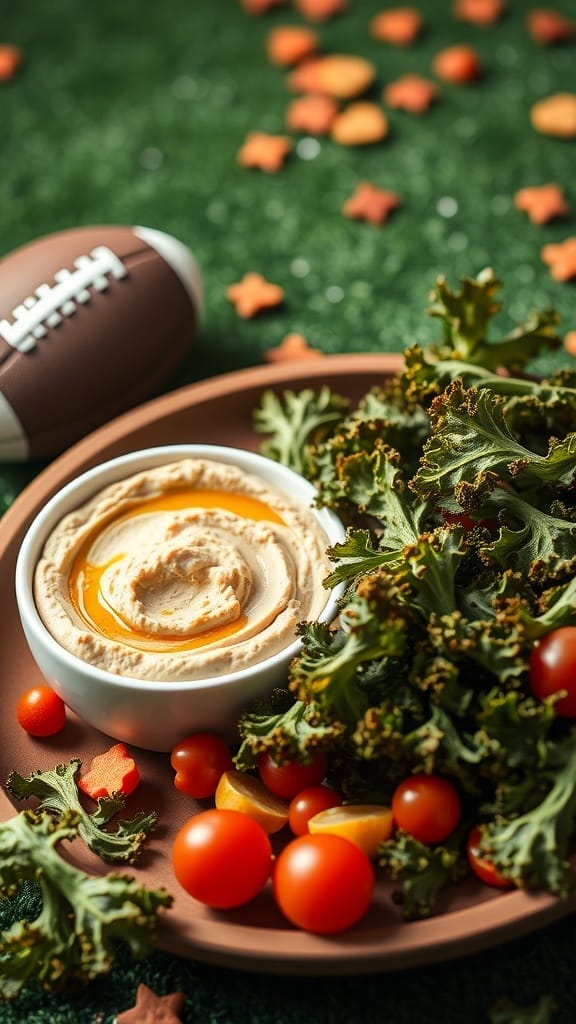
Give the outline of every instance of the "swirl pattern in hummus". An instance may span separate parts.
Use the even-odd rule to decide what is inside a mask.
[[[134,475],[107,488],[60,522],[47,541],[35,575],[35,596],[40,615],[53,636],[70,652],[115,674],[153,680],[188,680],[210,677],[252,665],[284,648],[296,638],[297,623],[320,616],[328,598],[322,582],[329,570],[327,540],[312,512],[232,465],[204,459],[185,459]]]

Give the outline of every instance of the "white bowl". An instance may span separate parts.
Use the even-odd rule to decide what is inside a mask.
[[[283,492],[296,501],[309,507],[326,538],[326,547],[344,540],[345,532],[340,520],[329,510],[311,508],[316,493],[314,486],[293,471],[260,455],[226,446],[184,444],[145,449],[124,455],[92,468],[65,486],[50,499],[28,528],[18,555],[15,579],[17,605],[27,642],[34,659],[47,681],[78,716],[113,739],[150,750],[169,751],[181,738],[192,732],[207,730],[218,733],[231,742],[237,737],[236,726],[241,713],[251,700],[268,694],[274,687],[286,685],[289,664],[301,647],[297,636],[281,651],[252,666],[209,678],[172,682],[120,676],[84,661],[64,648],[52,635],[41,618],[34,601],[33,584],[34,572],[47,538],[62,518],[82,505],[106,486],[149,468],[187,458],[203,458],[234,465],[244,471],[258,476],[270,487]],[[319,619],[327,623],[335,617],[340,590],[326,591],[326,603]]]

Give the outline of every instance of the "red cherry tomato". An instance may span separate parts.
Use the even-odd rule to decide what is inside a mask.
[[[251,817],[234,810],[209,809],[193,817],[181,827],[175,838],[172,850],[173,869],[178,882],[192,897],[213,908],[231,908],[248,902],[260,892],[270,876],[272,868],[272,853],[270,841],[262,826]]]
[[[556,629],[544,636],[535,646],[530,657],[529,671],[530,687],[534,696],[541,700],[565,690],[567,694],[554,703],[555,713],[562,717],[576,717],[576,627],[568,626]]]
[[[259,756],[257,763],[258,772],[263,783],[271,792],[285,799],[290,800],[299,793],[302,789],[320,784],[326,776],[327,766],[327,758],[322,754],[317,754],[310,763],[301,763],[293,760],[279,765],[268,753],[264,753]]]
[[[180,791],[196,799],[208,798],[214,795],[221,775],[234,767],[231,752],[227,745],[219,736],[208,733],[198,733],[186,737],[173,747],[171,754],[171,766],[175,771],[174,786]]]
[[[397,826],[423,843],[438,843],[451,834],[457,826],[461,811],[461,802],[457,790],[449,780],[439,775],[419,773],[406,778],[395,790],[392,800],[393,816]]]
[[[472,828],[468,836],[467,843],[467,856],[470,867],[476,876],[485,884],[499,888],[509,888],[513,887],[513,883],[498,872],[494,866],[482,851],[480,846],[481,834],[478,826]]]
[[[298,836],[308,834],[308,820],[316,814],[331,807],[342,805],[342,797],[337,791],[327,786],[314,786],[302,790],[290,802],[288,818],[289,825],[293,833]]]
[[[307,931],[320,934],[333,934],[350,928],[364,916],[371,902],[375,881],[374,870],[368,857],[358,846],[339,836],[328,833],[300,836],[287,844],[276,859],[273,874],[273,889],[276,902],[286,917],[296,926]]]
[[[23,729],[31,735],[37,737],[46,737],[54,735],[63,729],[66,721],[66,707],[62,699],[47,685],[39,685],[24,692],[19,698],[16,708],[16,714],[18,722]]]

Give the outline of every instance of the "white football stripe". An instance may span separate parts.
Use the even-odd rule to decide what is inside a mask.
[[[203,314],[203,283],[198,263],[190,250],[184,244],[174,237],[160,230],[138,226],[133,228],[135,235],[152,247],[171,267],[179,278],[189,295],[199,318]]]
[[[30,343],[32,338],[44,336],[35,333],[48,319],[51,315],[58,311],[65,316],[73,315],[76,310],[75,300],[78,293],[83,294],[90,286],[102,291],[108,286],[107,275],[120,279],[126,276],[126,270],[121,260],[106,246],[98,246],[90,253],[90,257],[82,256],[75,263],[77,269],[71,272],[67,269],[58,270],[54,276],[56,284],[52,286],[39,285],[36,293],[39,297],[29,309],[22,303],[14,310],[12,323],[5,319],[0,322],[0,336],[13,347],[23,351],[33,347]]]

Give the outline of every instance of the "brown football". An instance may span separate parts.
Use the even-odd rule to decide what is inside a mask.
[[[57,454],[101,424],[156,393],[172,375],[188,351],[201,314],[202,288],[200,271],[190,250],[181,241],[153,228],[103,225],[75,228],[46,236],[19,248],[0,261],[0,460],[17,461]]]

